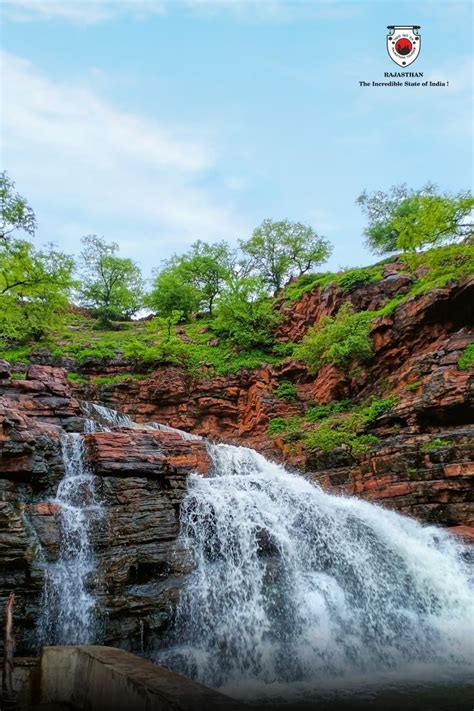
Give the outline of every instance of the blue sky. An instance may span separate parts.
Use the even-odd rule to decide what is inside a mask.
[[[403,181],[416,188],[431,180],[446,190],[466,189],[472,185],[472,72],[471,3],[441,0],[348,2],[333,0],[112,0],[2,0],[2,163],[36,211],[39,223],[37,243],[53,241],[69,252],[78,252],[83,234],[96,233],[119,243],[122,255],[134,258],[147,273],[164,258],[199,239],[236,241],[247,236],[265,217],[305,221],[334,243],[334,252],[326,268],[364,264],[374,260],[363,246],[364,219],[354,201],[363,189],[384,189]],[[449,81],[448,87],[360,88],[358,80],[383,81],[384,71],[398,71],[385,50],[386,24],[421,24],[422,46],[420,57],[409,69],[424,72],[424,79]]]

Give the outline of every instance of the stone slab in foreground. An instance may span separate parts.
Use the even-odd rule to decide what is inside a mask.
[[[162,711],[167,708],[176,711],[243,711],[245,706],[213,690],[120,649],[100,646],[67,646],[61,647],[44,647],[41,660],[41,704],[72,704],[73,708],[93,711]]]

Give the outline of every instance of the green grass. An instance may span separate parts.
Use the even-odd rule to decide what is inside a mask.
[[[21,380],[25,379],[26,376],[24,372],[14,371],[12,372],[10,372],[10,378],[14,380]]]
[[[99,386],[103,386],[114,385],[114,384],[132,381],[138,381],[146,379],[147,375],[141,374],[126,373],[124,374],[120,374],[113,376],[100,376],[91,378],[90,382],[94,385]]]
[[[331,284],[341,288],[348,293],[358,287],[378,281],[383,278],[383,263],[380,262],[375,265],[368,267],[353,268],[347,269],[337,273],[333,272],[328,272],[316,274],[304,274],[297,280],[293,282],[286,287],[284,292],[286,300],[292,302],[298,300],[304,294],[318,287],[323,290]]]
[[[85,377],[78,373],[72,372],[68,372],[67,377],[67,381],[71,384],[77,383],[80,384],[84,384],[88,382],[88,381]]]
[[[458,359],[457,364],[458,369],[462,371],[474,368],[474,344],[469,344],[463,352],[460,358]]]
[[[453,446],[453,442],[451,440],[438,438],[434,438],[434,439],[430,441],[423,444],[421,448],[422,451],[427,452],[447,447]]]

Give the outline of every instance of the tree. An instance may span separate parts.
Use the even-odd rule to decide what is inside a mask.
[[[279,314],[273,310],[271,302],[262,279],[254,277],[240,277],[234,276],[228,285],[228,289],[220,296],[218,307],[218,315],[214,327],[216,332],[228,339],[243,350],[248,350],[252,348],[267,348],[274,342],[273,331],[280,318]]]
[[[405,185],[392,187],[388,193],[377,191],[371,194],[363,192],[356,201],[368,218],[368,226],[365,231],[367,245],[374,253],[383,254],[398,251],[414,251],[465,237],[472,233],[472,212],[474,205],[474,199],[469,192],[460,192],[454,195],[437,192],[436,186],[429,184],[419,190],[411,190]]]
[[[73,262],[72,258],[56,250],[50,245],[46,250],[38,251],[28,241],[9,239],[8,243],[0,246],[0,338],[5,341],[22,341],[31,338],[38,340],[51,328],[59,325],[68,305],[69,292],[73,283],[72,278]]]
[[[114,242],[107,244],[104,239],[94,235],[87,235],[82,240],[84,249],[81,255],[81,285],[79,291],[80,303],[90,308],[94,308],[99,319],[105,326],[112,320],[129,319],[140,309],[143,299],[143,282],[140,268],[130,259],[116,256],[120,246]]]
[[[178,265],[164,270],[157,274],[154,280],[152,289],[149,295],[145,299],[146,304],[158,317],[167,318],[177,311],[181,313],[181,320],[188,320],[191,315],[199,306],[199,294],[196,288],[186,280],[182,270]]]
[[[300,276],[316,265],[325,262],[331,253],[331,247],[329,242],[319,235],[309,226],[298,222],[293,224],[287,220],[275,222],[267,218],[253,233],[252,237],[248,240],[240,243],[242,250],[249,258],[254,272],[262,277],[275,294],[279,292],[287,280],[292,276]]]
[[[58,325],[68,304],[68,297],[72,282],[73,259],[50,246],[43,250],[36,250],[31,242],[16,237],[16,231],[21,231],[33,236],[36,228],[36,218],[34,212],[25,199],[15,192],[15,183],[4,171],[0,176],[0,338],[2,342],[12,341],[23,341],[32,338],[38,340],[51,328]]]
[[[21,230],[32,236],[34,235],[36,228],[36,218],[34,212],[25,199],[14,191],[15,184],[5,171],[0,174],[0,240],[6,244],[11,240],[11,235],[17,230]]]
[[[175,276],[182,282],[192,286],[197,296],[199,307],[205,309],[212,318],[215,300],[224,289],[227,281],[232,275],[234,256],[228,245],[224,242],[209,244],[199,240],[191,246],[190,252],[181,256],[174,256],[168,263],[168,271],[172,271]]]

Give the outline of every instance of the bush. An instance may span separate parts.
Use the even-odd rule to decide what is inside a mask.
[[[474,368],[474,344],[468,345],[459,359],[457,363],[458,370],[466,370]]]
[[[274,309],[271,301],[266,293],[260,280],[253,278],[236,278],[230,285],[228,290],[220,296],[218,307],[218,315],[214,325],[215,332],[228,340],[242,350],[246,351],[258,348],[269,348],[274,344],[273,330],[280,320],[280,316]]]
[[[267,430],[268,436],[283,436],[284,442],[290,442],[299,440],[302,436],[302,422],[300,417],[295,416],[288,418],[282,418],[280,417],[270,420]]]
[[[274,391],[274,395],[279,399],[292,400],[297,398],[297,390],[294,384],[288,381],[282,381]]]
[[[317,421],[318,416],[321,421],[315,429],[306,433],[304,440],[308,449],[313,450],[319,449],[325,452],[329,452],[340,447],[346,447],[355,457],[365,453],[380,440],[374,435],[365,433],[364,430],[372,425],[379,416],[392,408],[396,398],[392,396],[381,400],[373,399],[369,404],[360,406],[351,412],[346,412],[350,406],[350,401],[340,401],[324,406],[318,406],[311,409],[310,415],[311,421]],[[323,408],[329,415],[325,417]]]
[[[369,360],[372,356],[372,342],[369,334],[373,313],[367,311],[354,313],[351,303],[346,303],[339,310],[335,318],[325,317],[319,325],[309,331],[301,343],[295,350],[295,355],[307,363],[312,372],[316,372],[322,367],[328,364],[332,364],[346,370],[354,361],[359,363]]]
[[[331,415],[349,410],[353,404],[351,400],[345,399],[347,400],[335,401],[325,405],[317,405],[309,407],[306,413],[306,419],[311,422],[316,422],[325,419]]]

